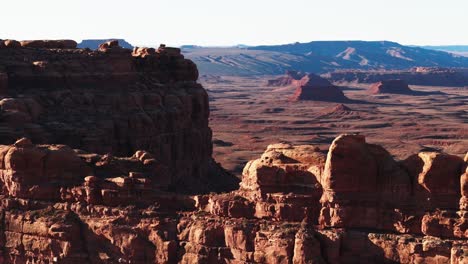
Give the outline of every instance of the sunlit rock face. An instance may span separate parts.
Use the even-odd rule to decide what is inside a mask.
[[[309,145],[269,144],[261,156],[246,163],[239,185],[211,160],[211,132],[208,126],[208,105],[206,91],[196,82],[197,70],[193,63],[184,59],[179,50],[162,46],[158,49],[136,48],[132,51],[120,47],[117,41],[104,42],[96,51],[77,49],[74,41],[18,41],[0,41],[0,248],[0,263],[326,263],[465,263],[468,252],[467,159],[444,153],[420,152],[398,162],[383,147],[369,143],[363,135],[341,135],[334,140],[328,150]],[[336,114],[352,114],[352,110],[342,104],[331,110]]]

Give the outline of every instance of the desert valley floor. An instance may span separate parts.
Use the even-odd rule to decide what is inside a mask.
[[[385,94],[371,95],[367,92],[368,84],[345,83],[337,84],[351,101],[343,103],[344,107],[335,102],[303,101],[294,102],[288,99],[294,94],[294,87],[267,87],[267,80],[275,78],[274,76],[260,77],[221,77],[203,76],[199,80],[208,91],[210,100],[210,125],[213,130],[214,157],[223,167],[239,176],[246,162],[260,155],[269,144],[282,141],[298,144],[313,144],[325,152],[334,138],[343,133],[358,133],[366,136],[369,142],[384,146],[397,159],[403,159],[421,150],[439,150],[463,157],[468,147],[468,104],[467,87],[443,87],[410,85],[410,88],[421,92],[416,95]]]

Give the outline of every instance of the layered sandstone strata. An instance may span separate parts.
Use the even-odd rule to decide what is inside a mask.
[[[177,191],[189,192],[221,190],[233,182],[207,178],[217,166],[212,160],[211,130],[208,126],[209,111],[207,94],[201,85],[197,83],[198,72],[194,63],[184,58],[179,49],[162,46],[158,49],[137,49],[133,52],[120,47],[117,40],[102,44],[97,51],[76,48],[76,42],[67,40],[55,41],[21,41],[19,46],[11,44],[15,41],[1,41],[0,50],[0,107],[1,111],[0,134],[3,144],[13,144],[17,138],[26,137],[39,144],[62,144],[94,153],[130,156],[138,150],[149,151],[159,162],[167,167],[170,177],[165,187]]]
[[[207,124],[208,107],[205,90],[195,82],[197,69],[191,62],[184,60],[178,49],[163,47],[159,49],[135,48],[133,52],[122,48],[115,42],[104,43],[97,51],[51,48],[47,42],[24,45],[20,42],[2,41],[0,45],[1,128],[0,162],[0,263],[299,263],[466,263],[468,254],[467,158],[434,152],[420,152],[403,161],[396,161],[383,147],[367,143],[361,135],[343,135],[335,139],[327,152],[310,145],[295,146],[285,143],[269,145],[261,157],[246,164],[239,190],[218,194],[199,194],[229,185],[229,178],[210,176],[211,135]],[[178,191],[192,191],[199,195],[187,196]],[[336,112],[350,112],[343,106],[338,106]]]
[[[167,170],[148,152],[138,151],[131,157],[119,157],[89,153],[62,145],[33,145],[29,139],[20,139],[13,145],[0,146],[2,199],[2,221],[1,230],[4,235],[0,243],[2,250],[3,263],[257,263],[377,263],[389,262],[410,263],[464,263],[468,252],[466,210],[466,174],[462,175],[467,162],[458,157],[446,154],[421,152],[402,162],[394,161],[382,147],[366,143],[363,136],[343,135],[334,141],[327,154],[312,146],[293,146],[285,143],[269,145],[262,157],[247,164],[239,190],[230,193],[190,196],[161,191],[160,185],[166,181]]]

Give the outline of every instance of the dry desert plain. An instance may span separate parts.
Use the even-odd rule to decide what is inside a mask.
[[[370,84],[346,83],[336,83],[351,100],[343,106],[336,102],[306,101],[294,102],[290,100],[296,87],[268,87],[267,81],[278,76],[253,77],[203,76],[199,80],[208,91],[210,100],[210,125],[213,131],[214,158],[226,169],[239,177],[246,162],[259,156],[269,144],[283,141],[295,144],[313,144],[325,152],[334,138],[343,133],[358,133],[366,136],[368,142],[382,145],[397,159],[403,159],[422,150],[436,150],[463,156],[468,148],[468,87],[443,87],[410,85],[411,89],[422,92],[415,95],[387,94],[370,95],[368,91]]]

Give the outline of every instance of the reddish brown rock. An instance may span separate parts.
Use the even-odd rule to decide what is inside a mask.
[[[461,193],[460,208],[462,210],[467,210],[468,212],[468,166],[465,172],[460,178]]]
[[[319,115],[323,118],[360,118],[360,114],[359,111],[354,110],[347,106],[343,104],[338,104],[331,108],[327,108],[323,110],[321,115]]]
[[[320,184],[324,163],[325,155],[316,148],[312,146],[293,146],[285,143],[270,145],[260,159],[249,162],[244,169],[242,182],[240,184],[239,193],[255,203],[255,216],[261,218],[273,218],[294,221],[300,221],[306,217],[313,219],[318,215],[319,205],[318,201],[322,192]]]
[[[363,136],[355,135],[342,135],[334,140],[328,153],[322,184],[324,191],[321,201],[323,205],[320,222],[326,226],[345,227],[362,227],[394,230],[394,209],[400,203],[405,203],[411,195],[411,181],[408,174],[394,161],[389,153],[379,146],[368,144]]]
[[[117,42],[111,41],[102,45],[103,52],[75,49],[50,49],[49,42],[39,41],[29,41],[22,44],[46,48],[0,49],[0,69],[7,68],[12,69],[6,74],[1,74],[0,88],[3,95],[0,105],[2,112],[2,120],[0,126],[3,144],[13,144],[16,139],[26,136],[35,143],[44,144],[61,144],[99,154],[111,153],[118,156],[130,156],[138,150],[145,150],[149,152],[168,169],[169,183],[164,182],[168,189],[183,192],[196,192],[200,187],[208,191],[236,188],[236,180],[231,176],[229,181],[217,181],[218,175],[226,175],[212,160],[211,131],[208,125],[208,98],[206,92],[200,84],[196,83],[198,72],[193,62],[184,59],[179,50],[166,47],[161,48],[157,56],[141,57],[131,55],[131,51],[121,53]]]
[[[21,46],[20,42],[19,42],[15,40],[4,40],[3,43],[5,47],[10,48],[17,48],[21,47]]]
[[[139,47],[135,47],[133,50],[132,55],[136,57],[141,57],[143,58],[147,56],[153,56],[157,54],[155,49],[153,48]]]
[[[417,211],[408,209],[413,199],[418,202],[418,196],[408,197],[388,188],[397,184],[401,170],[382,148],[366,143],[362,136],[343,135],[335,140],[325,161],[325,155],[313,146],[294,146],[283,143],[270,145],[260,159],[249,162],[240,190],[225,194],[198,195],[194,198],[160,191],[164,173],[159,161],[149,152],[141,150],[127,158],[89,153],[60,146],[48,145],[37,146],[24,137],[13,145],[0,147],[6,170],[2,170],[2,176],[23,174],[29,177],[2,177],[2,199],[0,206],[4,221],[0,228],[5,235],[0,241],[5,263],[21,263],[29,261],[69,263],[129,263],[383,263],[387,262],[408,263],[445,263],[450,260],[461,264],[468,249],[466,245],[467,231],[466,211],[441,210],[427,207],[419,217]],[[59,189],[59,197],[38,196],[37,189],[48,190],[46,182]],[[324,191],[321,220],[326,229],[314,225],[319,217],[313,208],[320,208],[319,197],[323,185]],[[32,185],[38,185],[29,193],[20,192]],[[450,160],[432,160],[432,165]],[[362,227],[375,230],[375,234],[364,231]],[[31,174],[39,168],[44,168],[42,173]],[[411,225],[419,226],[420,234]],[[395,231],[409,234],[395,235]],[[342,180],[350,181],[347,186]]]
[[[77,46],[77,42],[73,40],[26,40],[24,41],[20,41],[20,43],[22,47],[33,48],[37,48],[56,49],[75,49]]]
[[[285,76],[282,76],[276,79],[270,80],[268,80],[267,85],[267,86],[274,87],[283,87],[288,86],[293,84],[294,82],[299,80],[305,76],[305,73],[294,71],[287,71]]]
[[[12,146],[0,146],[0,159],[3,160],[0,172],[0,180],[5,189],[8,196],[12,197],[54,201],[59,199],[60,195],[59,191],[62,186],[69,186],[81,182],[82,178],[90,172],[82,160],[76,154],[73,150],[66,146],[61,145],[42,147],[37,147],[31,143],[28,139],[20,139]]]
[[[322,246],[318,237],[315,231],[309,227],[306,226],[298,230],[295,237],[294,253],[292,263],[297,264],[315,263],[319,264],[322,263],[326,263],[323,258],[321,250]]]
[[[291,99],[294,101],[311,100],[322,101],[341,102],[345,102],[349,100],[338,87],[333,85],[327,80],[316,75],[312,74],[308,74],[301,79],[293,82],[297,87],[295,93]]]
[[[284,143],[269,145],[260,158],[249,162],[245,167],[240,188],[233,192],[202,194],[207,191],[224,190],[233,183],[211,159],[211,132],[208,126],[208,102],[206,92],[196,81],[198,73],[194,64],[184,59],[179,50],[162,46],[156,51],[141,49],[132,54],[112,42],[102,46],[102,52],[77,49],[34,48],[0,49],[0,69],[9,69],[6,77],[8,88],[0,101],[1,114],[0,179],[0,263],[336,263],[464,263],[467,255],[468,215],[466,208],[466,160],[443,153],[420,153],[398,163],[383,147],[367,143],[362,135],[343,135],[334,140],[327,155],[315,146],[294,146]],[[349,112],[344,105],[337,107],[337,111]],[[180,192],[195,192],[196,196],[186,196]],[[326,81],[314,79],[316,84],[327,85]]]
[[[105,42],[99,45],[98,50],[103,52],[107,52],[113,50],[119,50],[123,48],[119,45],[119,44],[118,40],[112,40]]]
[[[423,205],[427,208],[439,208],[454,209],[458,208],[460,197],[460,178],[464,164],[464,160],[457,156],[433,152],[423,152],[412,156],[405,160],[404,164],[415,184],[414,193],[418,200],[420,200],[420,205]]]
[[[386,81],[382,81],[372,84],[369,89],[369,93],[374,94],[390,93],[397,94],[412,94],[414,91],[411,90],[406,82],[402,80],[384,80]]]

